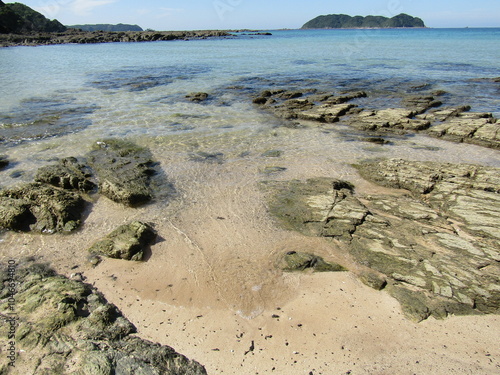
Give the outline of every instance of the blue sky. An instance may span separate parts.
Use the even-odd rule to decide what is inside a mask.
[[[237,29],[241,28],[262,29],[299,28],[307,21],[319,15],[342,13],[352,15],[376,15],[393,16],[400,13],[405,13],[422,18],[428,27],[500,27],[500,0],[308,0],[141,0],[18,0],[39,11],[51,19],[55,18],[64,24],[123,23],[137,24],[145,29],[166,30],[219,29]]]

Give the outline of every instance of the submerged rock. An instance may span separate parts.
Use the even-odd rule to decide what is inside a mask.
[[[342,266],[338,264],[327,262],[321,257],[313,254],[306,253],[300,252],[292,251],[287,253],[283,256],[282,263],[282,269],[289,272],[298,271],[304,271],[308,269],[311,269],[316,272],[336,272],[347,271],[347,269]]]
[[[116,202],[131,206],[140,205],[152,199],[152,192],[150,186],[150,178],[157,172],[153,169],[154,163],[150,151],[145,148],[140,147],[131,142],[114,139],[108,139],[96,143],[93,149],[88,156],[90,163],[97,175],[99,189],[100,193]]]
[[[89,191],[95,188],[95,184],[89,180],[91,176],[87,166],[80,164],[76,158],[71,157],[62,159],[58,164],[43,167],[38,170],[34,181],[45,183],[51,184],[51,185],[65,189],[72,189],[84,191]]]
[[[253,103],[263,106],[278,116],[287,119],[297,119],[306,120],[324,123],[334,123],[357,107],[355,104],[345,104],[349,101],[367,96],[365,92],[356,92],[339,95],[314,93],[312,96],[310,92],[276,90],[272,91],[266,90],[261,93],[258,97],[253,99]]]
[[[90,253],[113,258],[137,261],[142,261],[144,256],[144,250],[156,240],[156,231],[148,224],[136,221],[129,224],[120,226],[103,239],[95,243],[89,250]]]
[[[9,165],[9,161],[7,156],[5,155],[0,155],[0,170],[4,169]]]
[[[31,183],[22,186],[0,191],[0,226],[8,229],[22,231],[31,231],[47,233],[60,232],[68,232],[75,229],[79,226],[85,203],[82,197],[78,194],[40,183]]]
[[[408,189],[408,194],[396,193],[361,196],[354,193],[354,188],[349,183],[327,178],[317,178],[304,181],[275,181],[264,184],[269,191],[269,210],[285,227],[307,235],[335,238],[343,242],[358,264],[373,271],[360,272],[360,280],[377,289],[384,288],[400,301],[403,310],[409,318],[419,321],[430,316],[443,318],[450,314],[500,313],[500,230],[500,169],[477,166],[397,160],[385,160],[363,164],[357,166],[363,176],[373,182],[396,189]]]
[[[89,374],[98,375],[134,373],[168,375],[186,374],[199,375],[207,374],[204,367],[176,352],[170,347],[153,343],[132,335],[137,330],[122,314],[117,307],[107,301],[103,295],[90,285],[58,275],[45,264],[21,264],[8,266],[15,267],[15,280],[17,287],[14,306],[9,303],[10,293],[4,282],[7,274],[6,270],[2,270],[2,282],[0,286],[0,310],[3,316],[7,316],[14,308],[17,320],[9,321],[10,331],[2,330],[0,336],[4,342],[14,341],[16,346],[13,358],[3,355],[0,359],[0,373],[5,374],[14,373],[9,363],[22,364],[24,373],[37,374]]]
[[[210,94],[202,92],[196,92],[198,93],[193,93],[186,95],[186,98],[191,101],[194,102],[202,102],[207,100]]]
[[[201,162],[215,164],[223,164],[224,162],[224,154],[222,153],[212,153],[200,151],[198,152],[189,154],[189,159],[196,162]]]

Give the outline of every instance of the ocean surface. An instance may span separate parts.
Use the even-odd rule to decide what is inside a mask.
[[[318,89],[334,92],[364,90],[377,94],[359,104],[364,108],[385,108],[398,105],[399,93],[446,90],[445,105],[470,105],[473,111],[485,111],[500,116],[500,90],[498,84],[487,79],[500,76],[500,28],[485,29],[397,29],[375,30],[301,30],[271,31],[272,36],[247,35],[241,34],[234,38],[187,41],[2,48],[0,52],[0,152],[15,160],[14,166],[24,173],[13,173],[12,167],[0,174],[6,185],[29,178],[31,170],[56,158],[76,154],[83,155],[91,142],[103,137],[117,137],[164,140],[174,137],[192,140],[209,136],[222,152],[230,143],[220,140],[232,133],[251,137],[259,131],[279,127],[281,122],[252,105],[252,96],[267,88]],[[210,93],[210,100],[201,104],[192,103],[184,98],[188,93],[201,91]],[[499,161],[488,152],[486,163],[495,164]]]

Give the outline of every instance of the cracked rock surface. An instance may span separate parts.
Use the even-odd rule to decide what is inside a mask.
[[[500,313],[500,231],[500,170],[481,166],[392,160],[359,164],[358,169],[365,178],[384,186],[396,189],[405,189],[406,193],[399,190],[392,194],[386,194],[359,196],[350,183],[328,178],[316,178],[305,181],[272,181],[264,184],[270,192],[269,209],[284,227],[311,236],[331,238],[341,241],[358,264],[370,268],[370,272],[359,275],[362,281],[378,290],[384,288],[400,302],[403,310],[409,318],[419,321],[431,316],[443,318],[450,314]]]

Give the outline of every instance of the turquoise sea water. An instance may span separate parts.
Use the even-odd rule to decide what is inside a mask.
[[[400,92],[427,92],[444,89],[449,94],[444,97],[446,105],[471,105],[473,111],[485,111],[500,115],[500,86],[489,79],[500,76],[500,29],[487,29],[294,30],[272,31],[273,36],[239,35],[233,38],[188,41],[4,48],[0,50],[0,132],[2,153],[15,153],[14,148],[34,142],[53,141],[62,136],[71,143],[71,135],[86,139],[110,136],[130,137],[141,136],[161,137],[173,134],[216,134],[277,125],[251,104],[251,96],[260,91],[272,87],[303,89],[314,88],[337,92],[348,90],[367,90],[376,94],[363,103],[364,107],[380,108],[397,105]],[[200,91],[211,93],[212,100],[202,105],[189,102],[184,98],[186,94]]]

